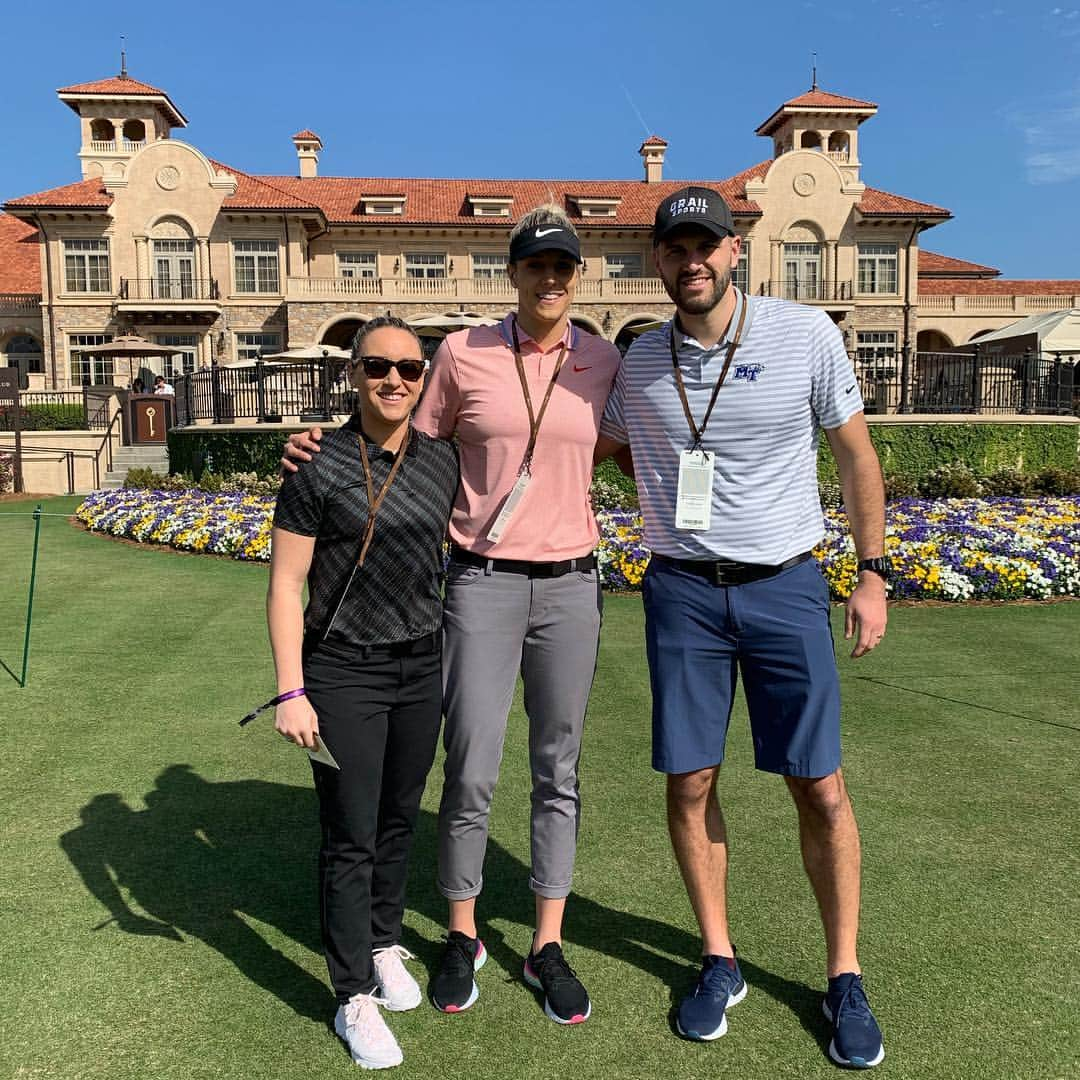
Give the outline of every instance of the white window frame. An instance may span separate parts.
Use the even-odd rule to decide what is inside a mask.
[[[447,269],[447,256],[445,252],[414,251],[404,253],[404,277],[415,279],[444,279],[448,276]]]
[[[499,252],[474,252],[470,254],[473,279],[496,280],[507,280],[506,268],[507,262],[505,253]]]
[[[743,238],[739,256],[736,266],[732,270],[732,280],[736,287],[746,294],[750,294],[750,240]]]
[[[599,197],[571,196],[577,207],[580,216],[584,218],[613,218],[617,216],[618,208],[621,204],[621,197]]]
[[[641,252],[616,252],[604,254],[604,279],[619,279],[642,278],[644,274],[644,258]]]
[[[153,341],[158,344],[177,348],[177,352],[169,357],[163,357],[166,378],[173,378],[183,375],[191,374],[196,370],[199,345],[199,335],[187,333],[166,333],[153,335]]]
[[[111,342],[115,336],[110,333],[78,333],[68,332],[66,336],[68,355],[69,384],[75,386],[98,385],[109,385],[114,383],[114,357],[76,354],[77,347],[102,344]]]
[[[478,196],[466,196],[470,204],[473,216],[480,217],[510,217],[513,197],[504,197],[492,196],[488,197]]]
[[[376,195],[378,196],[361,196],[361,204],[364,215],[398,216],[403,214],[406,200],[406,196]]]
[[[107,238],[64,238],[62,242],[64,259],[64,293],[71,294],[107,295],[112,293],[109,243]]]
[[[343,278],[372,280],[378,278],[378,254],[374,251],[342,251],[337,253],[338,276]]]
[[[281,351],[282,335],[280,331],[235,331],[234,337],[236,360],[256,360],[260,354],[270,354]]]
[[[857,244],[857,293],[864,296],[873,295],[897,296],[899,292],[899,253],[897,244],[888,242],[868,242],[864,241]]]
[[[272,239],[234,239],[232,243],[233,247],[233,262],[234,290],[237,294],[252,295],[281,295],[279,267],[279,242]],[[245,278],[249,277],[251,288],[246,287],[248,281],[241,281],[241,263],[245,264]],[[246,271],[246,266],[250,262],[250,278]]]
[[[855,330],[855,360],[859,374],[872,378],[895,378],[897,373],[898,337],[896,330]]]

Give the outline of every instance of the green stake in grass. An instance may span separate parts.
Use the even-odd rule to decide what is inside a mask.
[[[36,569],[42,510],[39,503],[33,513],[35,528],[30,579],[29,585],[26,627],[20,684],[20,688],[25,688],[27,679],[28,652],[29,648]]]

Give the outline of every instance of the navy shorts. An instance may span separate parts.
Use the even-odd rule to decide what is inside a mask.
[[[653,698],[653,768],[664,773],[684,773],[714,766],[722,761],[734,694],[740,670],[749,711],[756,765],[759,770],[800,777],[823,777],[840,766],[840,716],[839,683],[829,619],[828,588],[814,560],[805,561],[772,577],[737,586],[719,586],[671,564],[652,559],[643,582],[647,650]]]

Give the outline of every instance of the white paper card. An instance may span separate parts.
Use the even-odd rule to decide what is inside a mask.
[[[314,749],[307,749],[307,754],[311,760],[322,763],[340,771],[340,767],[331,753],[324,743],[315,735],[316,745]]]
[[[490,529],[486,538],[492,542],[496,542],[500,539],[516,508],[523,496],[531,478],[528,472],[524,471],[519,474],[514,485],[503,504],[497,517]]]
[[[676,529],[692,531],[704,531],[710,528],[712,494],[714,470],[714,452],[699,450],[683,450],[680,455],[675,524]]]

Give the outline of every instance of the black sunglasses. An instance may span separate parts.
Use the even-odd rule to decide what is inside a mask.
[[[416,382],[424,372],[426,365],[425,361],[421,359],[411,359],[393,360],[385,357],[375,356],[363,356],[352,362],[353,369],[361,365],[367,378],[380,379],[387,377],[391,368],[396,368],[401,378],[407,382]]]

